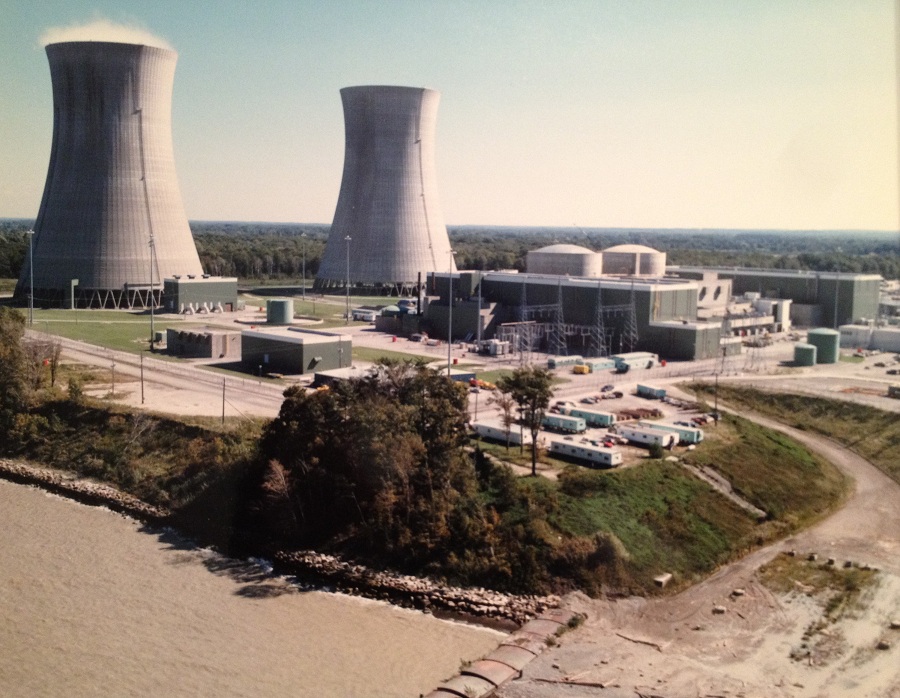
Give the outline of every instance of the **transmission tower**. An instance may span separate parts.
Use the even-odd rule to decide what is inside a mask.
[[[548,353],[554,354],[558,356],[567,355],[566,328],[564,321],[562,290],[561,280],[558,284],[557,303],[552,312],[553,317],[549,327],[548,340]]]
[[[634,282],[632,279],[629,303],[629,308],[625,320],[625,325],[622,339],[628,352],[634,351],[638,343],[639,339],[636,316],[636,300],[634,286]]]
[[[597,357],[609,356],[609,349],[606,336],[604,317],[604,310],[602,300],[601,284],[598,280],[597,291],[597,296],[595,308],[595,320],[594,324],[591,328],[590,339],[590,347],[591,355]]]

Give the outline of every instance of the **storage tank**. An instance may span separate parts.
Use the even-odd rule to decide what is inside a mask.
[[[288,325],[292,323],[294,314],[293,303],[292,299],[268,299],[266,305],[266,323],[272,325]]]
[[[835,330],[827,328],[818,328],[809,331],[807,335],[807,342],[817,348],[817,363],[822,364],[828,364],[837,363],[839,358],[840,333]]]
[[[348,87],[341,90],[345,122],[345,150],[343,175],[333,222],[315,281],[315,289],[344,288],[347,284],[369,288],[386,288],[398,293],[410,292],[427,273],[456,271],[449,239],[438,197],[435,170],[435,127],[440,93],[432,89],[379,85]]]
[[[815,365],[817,360],[817,346],[805,343],[799,343],[794,346],[794,363],[799,366],[811,367]]]
[[[32,266],[25,263],[16,292],[18,298],[28,293],[28,272],[32,267],[35,298],[56,305],[73,301],[78,307],[138,307],[159,306],[165,277],[202,275],[202,268],[184,209],[175,170],[171,128],[172,91],[177,54],[171,50],[149,45],[98,41],[68,41],[46,45],[53,91],[53,134],[49,166],[43,196],[34,229]]]

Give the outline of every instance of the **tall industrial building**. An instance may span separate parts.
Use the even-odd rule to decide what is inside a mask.
[[[431,89],[394,86],[359,86],[341,89],[345,121],[345,160],[339,197],[330,233],[315,282],[317,289],[343,288],[349,279],[350,285],[402,294],[410,292],[427,272],[455,270],[448,234],[438,199],[434,164],[435,130],[439,93]]]
[[[177,54],[173,51],[145,45],[91,41],[53,43],[46,47],[53,89],[54,123],[51,155],[43,197],[35,226],[31,264],[25,264],[15,294],[26,299],[30,289],[29,269],[33,269],[34,296],[37,303],[73,305],[84,307],[147,307],[151,300],[158,306],[165,277],[202,275],[202,268],[184,210],[176,175],[171,134],[172,91]]]

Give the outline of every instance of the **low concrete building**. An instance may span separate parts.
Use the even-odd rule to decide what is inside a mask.
[[[241,332],[218,329],[197,327],[168,328],[166,332],[166,352],[172,355],[190,358],[208,358],[231,359],[237,360],[241,358]]]
[[[275,372],[292,375],[314,373],[326,370],[343,368],[352,364],[352,338],[344,335],[291,328],[270,328],[264,329],[245,330],[241,333],[242,351],[242,362],[254,372],[262,374]]]
[[[840,347],[845,348],[855,348],[871,350],[894,352],[900,352],[900,327],[886,326],[876,326],[872,324],[864,325],[843,325],[839,328],[840,336]]]

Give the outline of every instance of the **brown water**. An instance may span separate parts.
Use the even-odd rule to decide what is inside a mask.
[[[462,661],[481,657],[495,647],[503,635],[492,630],[450,622],[383,604],[325,592],[303,592],[206,551],[189,548],[173,536],[142,531],[140,524],[105,510],[79,505],[27,487],[0,481],[0,696],[68,696],[419,696],[457,672]]]

